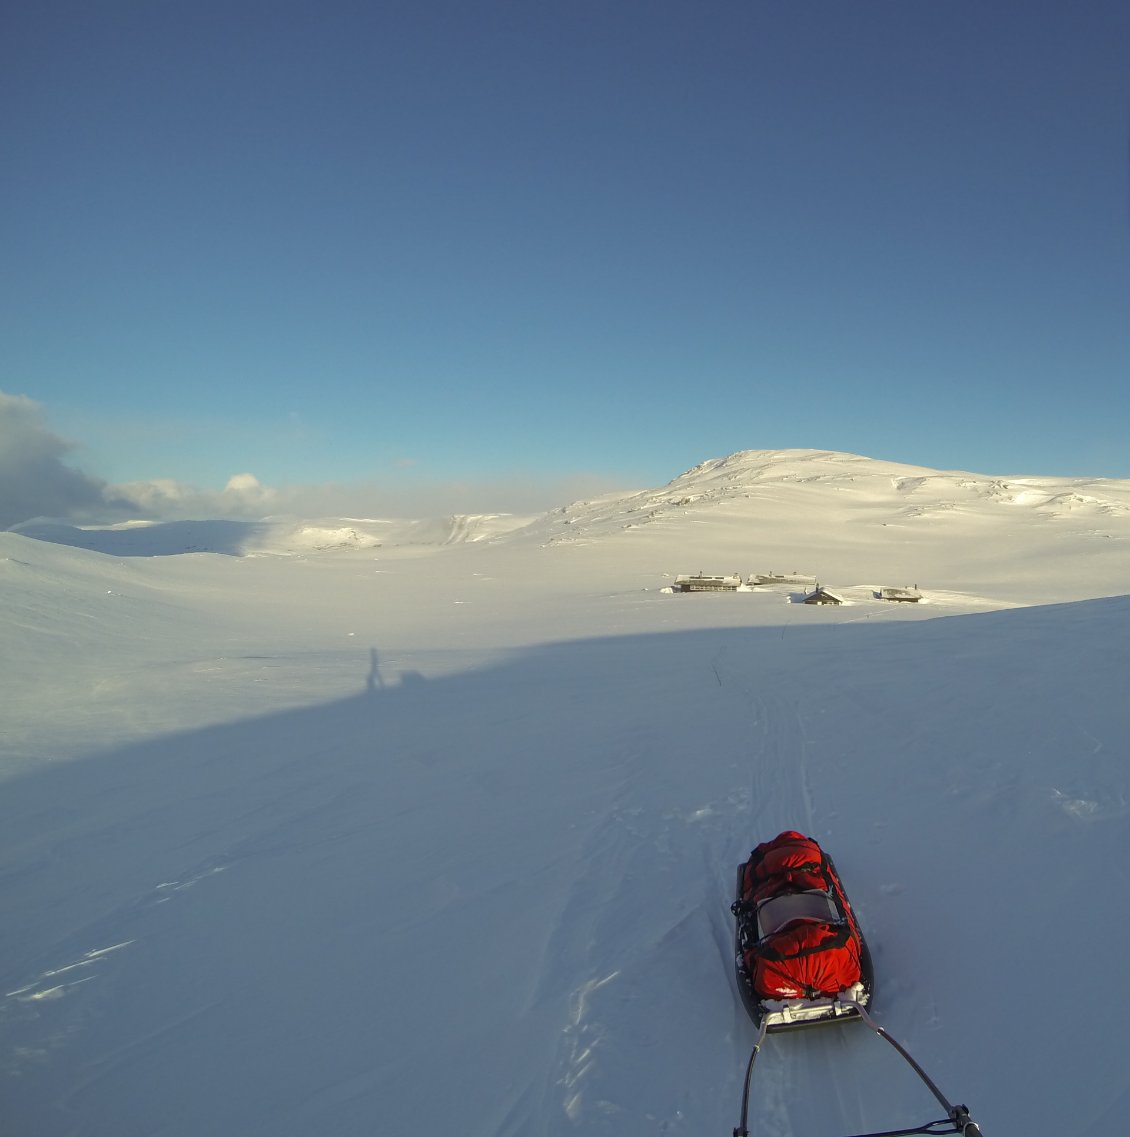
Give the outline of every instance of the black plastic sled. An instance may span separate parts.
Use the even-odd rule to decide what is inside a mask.
[[[738,870],[736,894],[731,909],[736,918],[735,957],[738,990],[744,1005],[759,1030],[745,1073],[740,1122],[732,1137],[750,1137],[747,1126],[753,1066],[768,1033],[858,1021],[889,1043],[916,1073],[946,1113],[943,1118],[915,1126],[849,1137],[910,1137],[917,1134],[983,1137],[966,1106],[951,1104],[907,1050],[872,1019],[869,1009],[874,991],[873,961],[834,863],[815,841],[791,829],[758,846]]]
[[[737,984],[743,1004],[757,1026],[764,1024],[769,1032],[822,1025],[859,1017],[856,1007],[869,1005],[874,989],[874,973],[871,954],[857,922],[832,859],[824,852],[822,869],[828,887],[820,891],[781,892],[752,905],[743,897],[747,861],[738,866],[735,900],[731,908],[736,917],[735,938],[735,957]],[[749,949],[768,934],[784,925],[790,919],[819,919],[840,924],[857,944],[860,969],[859,979],[841,993],[813,993],[806,997],[787,999],[772,999],[756,991],[747,960]]]

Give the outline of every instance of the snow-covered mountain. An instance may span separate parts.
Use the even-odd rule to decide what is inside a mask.
[[[990,516],[1000,506],[1048,520],[1086,519],[1100,526],[1112,519],[1130,519],[1130,480],[1032,477],[997,477],[961,472],[943,472],[830,451],[788,450],[783,451],[746,451],[700,464],[659,489],[625,496],[611,496],[596,504],[582,503],[561,510],[570,525],[597,526],[614,520],[623,525],[640,524],[688,513],[736,507],[751,517],[770,513],[783,504],[792,514],[812,512],[826,517],[845,512],[858,524],[910,524],[949,514]]]
[[[728,908],[735,866],[756,842],[794,825],[819,838],[835,856],[876,957],[876,1016],[993,1134],[1111,1134],[1130,1105],[1130,1079],[1121,1060],[1122,948],[1130,923],[1118,884],[1130,847],[1126,681],[1130,627],[1130,482],[944,473],[820,451],[749,451],[699,466],[659,489],[570,505],[541,517],[408,523],[275,519],[254,530],[222,524],[0,533],[0,900],[2,904],[0,1050],[6,1132],[37,1137],[266,1137],[455,1131],[475,1137],[730,1133],[753,1032],[734,990]],[[859,1027],[770,1039],[753,1078],[752,1133],[828,1137],[927,1121],[938,1107],[891,1050]],[[809,572],[846,595],[842,607],[806,607],[787,586],[691,597],[669,591],[676,572]],[[876,600],[878,587],[915,582],[924,594],[916,606]]]
[[[700,554],[722,571],[800,571],[842,585],[912,581],[1024,603],[1106,595],[1126,590],[1126,551],[1130,536],[1130,480],[1039,477],[998,477],[960,472],[941,472],[833,451],[745,451],[696,466],[659,489],[568,505],[537,524],[538,532],[550,543],[574,543],[605,539],[623,530],[646,530],[649,543]]]
[[[41,540],[121,556],[162,556],[204,552],[244,555],[268,554],[296,555],[337,550],[362,550],[410,545],[432,546],[485,540],[522,526],[530,519],[503,514],[487,514],[418,519],[323,518],[319,519],[267,518],[255,521],[219,520],[160,522],[136,521],[105,526],[81,527],[40,518],[14,527],[11,531]]]
[[[915,582],[935,591],[956,591],[1005,603],[1049,602],[1122,593],[1126,586],[1126,542],[1130,540],[1130,480],[987,475],[933,470],[827,450],[744,451],[700,464],[661,487],[568,504],[536,518],[497,514],[417,519],[267,518],[255,522],[214,520],[124,524],[82,528],[41,519],[15,527],[21,535],[119,556],[154,556],[196,552],[298,556],[345,551],[419,552],[462,543],[576,546],[613,542],[616,564],[647,566],[663,562],[662,574],[689,571],[795,571],[844,588]]]

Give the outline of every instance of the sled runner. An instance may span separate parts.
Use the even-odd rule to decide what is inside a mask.
[[[874,990],[872,959],[833,861],[814,840],[792,829],[756,847],[738,870],[736,897],[730,908],[736,918],[735,953],[738,987],[743,1003],[759,1029],[746,1071],[740,1125],[733,1130],[733,1137],[748,1137],[747,1120],[752,1069],[767,1033],[851,1021],[862,1022],[891,1045],[915,1071],[947,1113],[945,1118],[919,1126],[854,1137],[908,1137],[913,1134],[958,1134],[962,1137],[982,1137],[964,1105],[951,1105],[910,1054],[870,1017],[867,1008]]]

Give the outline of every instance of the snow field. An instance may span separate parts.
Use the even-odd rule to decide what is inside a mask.
[[[233,1137],[457,1131],[476,1137],[730,1133],[753,1032],[734,989],[730,905],[736,867],[756,842],[792,826],[815,835],[835,857],[876,959],[876,1018],[905,1043],[951,1098],[968,1103],[986,1133],[1108,1135],[1130,1105],[1130,1080],[1120,1056],[1128,815],[1127,759],[1130,598],[1076,599],[1077,574],[1044,574],[1072,603],[1027,607],[1019,572],[1033,545],[997,545],[996,595],[969,588],[961,559],[937,566],[929,605],[869,602],[867,585],[903,581],[850,576],[853,603],[835,610],[789,605],[786,591],[691,597],[662,594],[676,571],[786,568],[812,529],[807,512],[782,539],[781,563],[728,564],[742,540],[734,513],[624,527],[618,517],[573,546],[515,533],[472,544],[237,556],[118,557],[2,533],[0,670],[12,695],[1,735],[0,890],[4,905],[0,1056],[6,1126],[34,1137]],[[755,1069],[751,1131],[759,1135],[846,1134],[928,1120],[938,1107],[891,1049],[859,1027],[771,1038]],[[1093,558],[1082,534],[1066,539],[1094,588],[1113,593],[1115,553]],[[958,551],[983,541],[983,519],[966,527]]]

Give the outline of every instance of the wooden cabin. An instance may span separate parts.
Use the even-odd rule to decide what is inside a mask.
[[[812,575],[801,574],[797,572],[789,573],[775,573],[771,571],[766,574],[753,574],[748,581],[748,585],[752,587],[759,586],[767,586],[787,584],[810,586],[815,586],[817,582],[816,577]]]
[[[674,590],[678,592],[730,592],[737,591],[742,584],[742,577],[738,574],[722,575],[707,575],[700,573],[694,576],[688,575],[680,575],[675,578]]]
[[[877,594],[878,599],[896,602],[918,603],[921,599],[921,593],[915,588],[882,587]]]
[[[802,603],[806,604],[821,605],[829,604],[832,605],[839,605],[843,603],[843,598],[823,587],[817,586],[813,592],[805,596]]]

